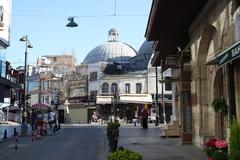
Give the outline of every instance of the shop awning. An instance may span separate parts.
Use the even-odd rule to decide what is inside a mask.
[[[147,104],[151,104],[152,102],[152,96],[149,94],[119,94],[119,100],[118,98],[117,103],[134,103]],[[97,98],[96,103],[99,104],[112,104],[113,102],[113,96],[97,96]]]
[[[52,106],[48,104],[40,103],[36,103],[38,104],[33,104],[32,107],[34,109],[47,110],[50,108],[52,108]]]
[[[134,103],[147,104],[151,104],[152,102],[152,96],[149,94],[120,94],[120,103]]]
[[[96,104],[111,104],[112,102],[112,100],[113,96],[97,96],[96,99],[97,97],[96,102]]]

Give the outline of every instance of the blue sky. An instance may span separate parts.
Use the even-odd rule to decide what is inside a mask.
[[[6,51],[6,60],[12,62],[12,66],[16,67],[24,64],[24,54],[25,48],[24,44],[18,40],[24,35],[28,35],[31,42],[34,48],[28,50],[28,63],[32,64],[36,63],[37,57],[48,54],[52,54],[54,55],[74,52],[78,64],[82,62],[86,55],[95,47],[108,41],[107,40],[108,30],[115,28],[119,30],[120,35],[119,37],[120,41],[128,43],[137,50],[138,50],[145,39],[144,35],[146,28],[152,0],[116,0],[116,10],[115,7],[115,0],[38,0],[12,0],[12,13],[10,45]],[[76,28],[68,28],[64,26],[68,23],[67,18],[70,16],[76,16],[75,21],[80,25]],[[114,14],[115,12],[117,16],[109,16]]]

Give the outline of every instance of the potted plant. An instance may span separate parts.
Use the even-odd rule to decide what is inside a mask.
[[[214,160],[227,160],[228,158],[228,146],[226,141],[224,140],[218,140],[220,141],[216,141],[215,144],[216,149],[214,153],[213,152],[213,156]]]
[[[221,140],[213,139],[209,139],[211,140],[207,141],[205,151],[208,157],[208,160],[227,160],[228,158],[228,145],[226,141],[227,140]]]
[[[225,99],[223,98],[217,98],[213,100],[212,104],[211,104],[215,112],[219,112],[225,114],[227,113],[228,109],[228,107]]]
[[[228,111],[228,107],[225,99],[223,98],[217,98],[213,100],[212,104],[211,104],[215,112],[217,113],[218,117],[219,120],[218,120],[220,128],[220,139],[224,139],[224,132],[223,127],[224,119],[224,115],[226,115]]]
[[[236,119],[237,118],[233,118],[233,120],[230,130],[230,138],[229,143],[230,147],[229,156],[229,160],[239,160],[240,158],[240,127]]]
[[[118,128],[120,127],[120,123],[118,122],[108,122],[107,127],[107,136],[108,138],[112,136],[114,130],[117,135],[116,134],[117,138],[119,136],[119,132]]]
[[[216,150],[215,143],[217,140],[218,139],[211,139],[207,141],[205,145],[206,145],[205,148],[206,146],[205,151],[208,157],[208,160],[213,160],[213,155]]]
[[[119,134],[119,129],[120,125],[119,122],[109,122],[107,126],[107,137],[109,141],[109,151],[111,152],[115,152],[117,150],[117,146]]]
[[[141,153],[132,151],[128,149],[122,147],[118,147],[120,148],[115,152],[111,153],[108,157],[108,160],[143,160],[143,155]]]

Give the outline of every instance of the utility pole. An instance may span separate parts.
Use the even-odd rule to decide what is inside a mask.
[[[157,66],[155,67],[156,79],[156,87],[155,102],[156,116],[155,126],[158,126],[159,124],[159,112],[158,97],[158,79]]]

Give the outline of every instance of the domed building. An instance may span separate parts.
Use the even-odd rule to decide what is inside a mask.
[[[120,121],[130,122],[134,118],[138,118],[141,110],[146,105],[148,105],[149,109],[155,108],[153,104],[156,93],[156,83],[155,68],[150,66],[149,66],[153,51],[153,42],[144,41],[138,51],[138,52],[128,44],[119,41],[119,32],[114,28],[108,31],[108,40],[107,42],[92,49],[85,58],[82,65],[87,67],[86,68],[85,76],[88,77],[86,89],[88,96],[88,105],[84,106],[88,116],[88,122],[91,122],[91,116],[94,112],[104,120],[109,120],[110,117],[114,115],[120,119]],[[162,88],[159,81],[158,84],[158,97],[160,97]],[[160,71],[158,67],[158,77],[160,80]],[[170,92],[164,89],[164,93],[170,94]],[[153,114],[150,116],[154,119],[157,116]]]
[[[100,62],[110,62],[125,63],[129,63],[129,61],[132,57],[136,56],[137,53],[135,49],[126,43],[120,42],[119,39],[119,32],[114,28],[112,28],[108,33],[108,42],[105,43],[96,47],[88,53],[83,62],[85,64],[95,63]]]

